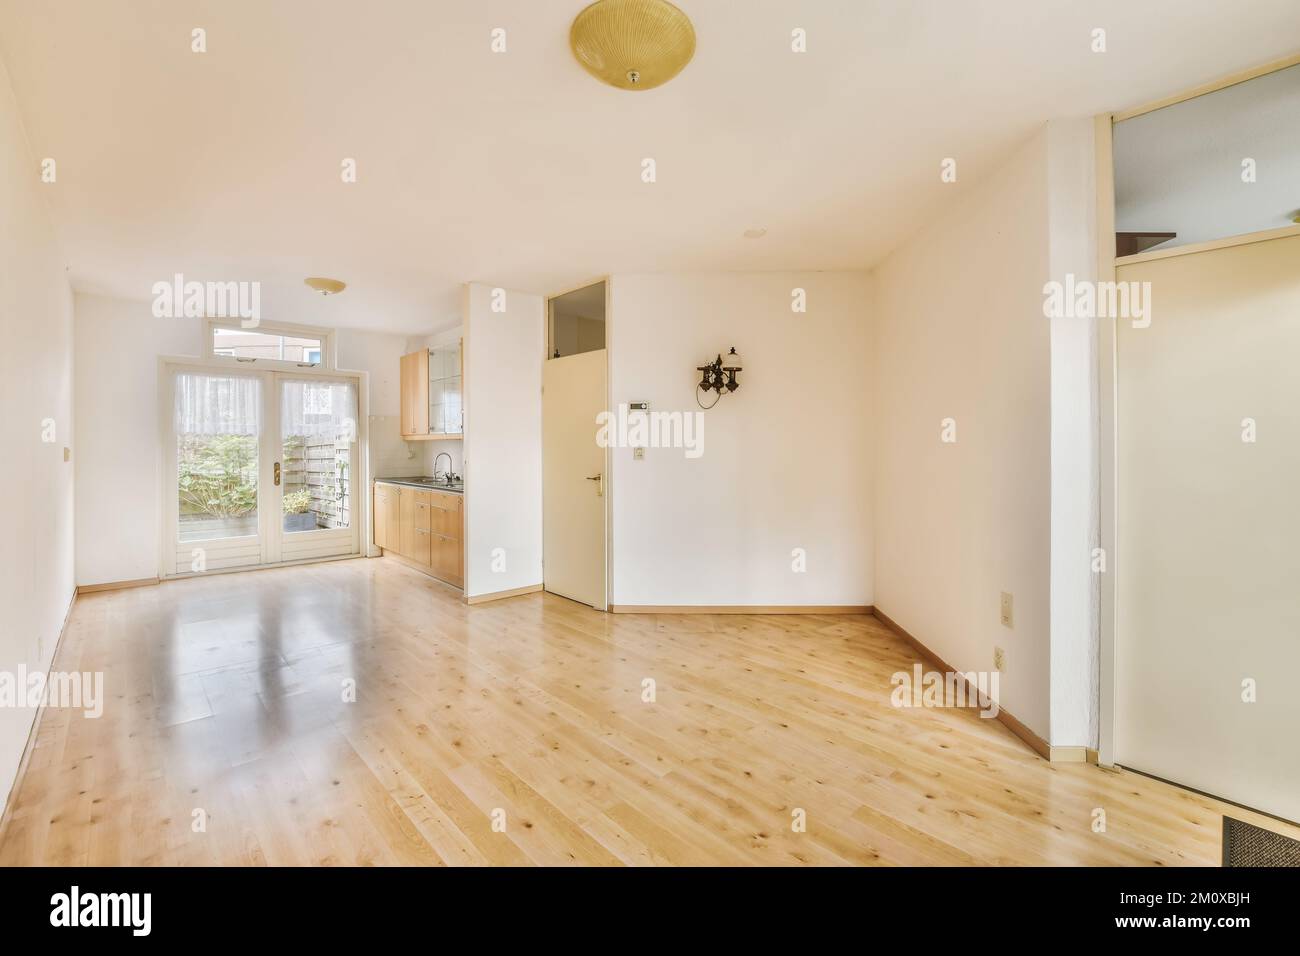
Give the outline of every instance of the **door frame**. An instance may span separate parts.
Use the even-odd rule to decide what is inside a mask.
[[[340,559],[371,556],[370,533],[373,503],[369,492],[371,481],[368,430],[368,372],[341,369],[267,367],[263,368],[206,357],[159,355],[157,359],[158,419],[156,424],[158,437],[156,487],[160,513],[158,536],[158,579],[174,579]],[[259,532],[262,542],[261,561],[255,564],[196,572],[176,572],[175,567],[177,524],[170,492],[175,463],[172,373],[179,370],[215,374],[242,374],[258,377],[271,396],[276,405],[275,417],[278,425],[279,378],[314,378],[330,381],[350,381],[357,389],[357,432],[352,505],[355,548],[349,554],[281,561],[282,526],[277,520],[273,526],[279,533],[272,535],[268,530],[271,519],[259,501]],[[259,492],[264,482],[270,487],[273,464],[279,457],[278,449],[274,456],[259,455]],[[267,448],[272,440],[272,429],[264,426],[260,448]],[[278,448],[278,429],[273,438]],[[275,517],[279,518],[278,496]]]
[[[604,406],[607,411],[612,408],[612,283],[610,275],[604,274],[543,296],[543,311],[544,333],[542,337],[542,364],[544,373],[545,363],[550,360],[550,303],[552,299],[598,284],[604,283],[605,313],[605,350],[606,354]],[[613,590],[614,570],[613,545],[613,499],[615,491],[612,470],[612,449],[608,446],[603,450],[604,542],[604,564],[605,572],[603,604],[594,609],[609,612]],[[545,517],[543,508],[542,551],[545,555]],[[542,589],[545,590],[546,572],[543,562],[542,573]],[[546,397],[542,394],[542,415]],[[542,452],[544,460],[545,448],[543,444]]]
[[[1114,318],[1097,322],[1098,403],[1098,544],[1107,560],[1106,573],[1100,575],[1098,591],[1098,724],[1097,761],[1100,766],[1114,767],[1117,618],[1118,611],[1117,578],[1118,570],[1117,473],[1118,340]],[[1097,282],[1115,282],[1116,270],[1113,135],[1114,114],[1104,113],[1094,117],[1094,136],[1097,242]]]
[[[1118,497],[1118,399],[1120,391],[1118,341],[1114,319],[1098,323],[1099,513],[1099,544],[1107,558],[1107,572],[1101,576],[1099,592],[1098,763],[1103,766],[1115,766],[1116,694],[1118,687],[1118,647],[1124,638],[1118,627],[1117,571],[1119,558]],[[1113,139],[1114,124],[1300,64],[1300,54],[1293,54],[1134,108],[1097,114],[1094,119],[1097,250],[1097,274],[1099,282],[1114,282],[1117,266],[1154,258],[1192,254],[1214,248],[1300,234],[1300,226],[1293,226],[1123,257],[1116,257]]]
[[[279,531],[270,535],[271,564],[285,564],[286,545],[290,543],[289,535],[308,535],[317,542],[342,541],[351,546],[345,555],[321,555],[325,557],[357,556],[361,554],[362,541],[359,522],[351,520],[347,529],[315,529],[299,532],[286,532],[279,518],[283,510],[276,510],[277,519],[270,523]],[[283,392],[280,386],[284,381],[303,380],[298,370],[270,369],[266,371],[273,389],[272,401],[276,410],[276,428],[268,443],[276,450],[275,459],[282,459],[282,430],[280,418]],[[349,467],[352,499],[350,505],[353,519],[361,509],[356,497],[364,492],[365,488],[356,488],[356,476],[360,471],[360,427],[358,422],[358,435],[354,443]],[[351,384],[357,391],[357,414],[360,418],[360,382],[354,377],[339,373],[312,376],[331,384]],[[299,558],[297,549],[290,552],[296,556],[288,560],[311,560],[311,554]],[[303,538],[294,538],[294,542],[304,542]],[[279,493],[283,496],[283,485]]]

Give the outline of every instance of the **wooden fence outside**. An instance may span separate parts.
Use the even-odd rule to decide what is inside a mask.
[[[348,527],[351,521],[350,504],[352,498],[349,473],[350,444],[310,439],[304,444],[286,444],[282,459],[283,484],[285,495],[306,485],[310,496],[309,511],[316,515],[318,528]]]

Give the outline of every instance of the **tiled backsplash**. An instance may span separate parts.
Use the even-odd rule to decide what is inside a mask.
[[[432,475],[434,458],[440,452],[448,452],[453,458],[453,470],[458,474],[463,474],[462,463],[463,443],[458,440],[443,440],[407,442],[400,437],[400,419],[396,416],[370,416],[369,421],[369,442],[372,467],[372,477],[394,477]],[[442,465],[445,470],[445,458]]]

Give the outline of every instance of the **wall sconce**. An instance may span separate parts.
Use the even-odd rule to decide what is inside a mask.
[[[697,367],[697,371],[702,373],[701,381],[697,384],[697,403],[703,408],[710,408],[725,394],[733,392],[739,388],[739,384],[736,380],[736,374],[743,370],[740,356],[733,345],[725,357],[719,354],[715,361],[704,366]],[[711,405],[705,406],[701,403],[698,393],[701,390],[707,394],[711,390],[719,393]]]

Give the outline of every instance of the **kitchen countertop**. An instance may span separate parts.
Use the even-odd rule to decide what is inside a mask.
[[[380,477],[373,480],[378,483],[396,484],[426,490],[457,494],[463,494],[464,490],[463,481],[450,485],[439,482],[435,484],[432,480],[419,476],[413,477]]]

